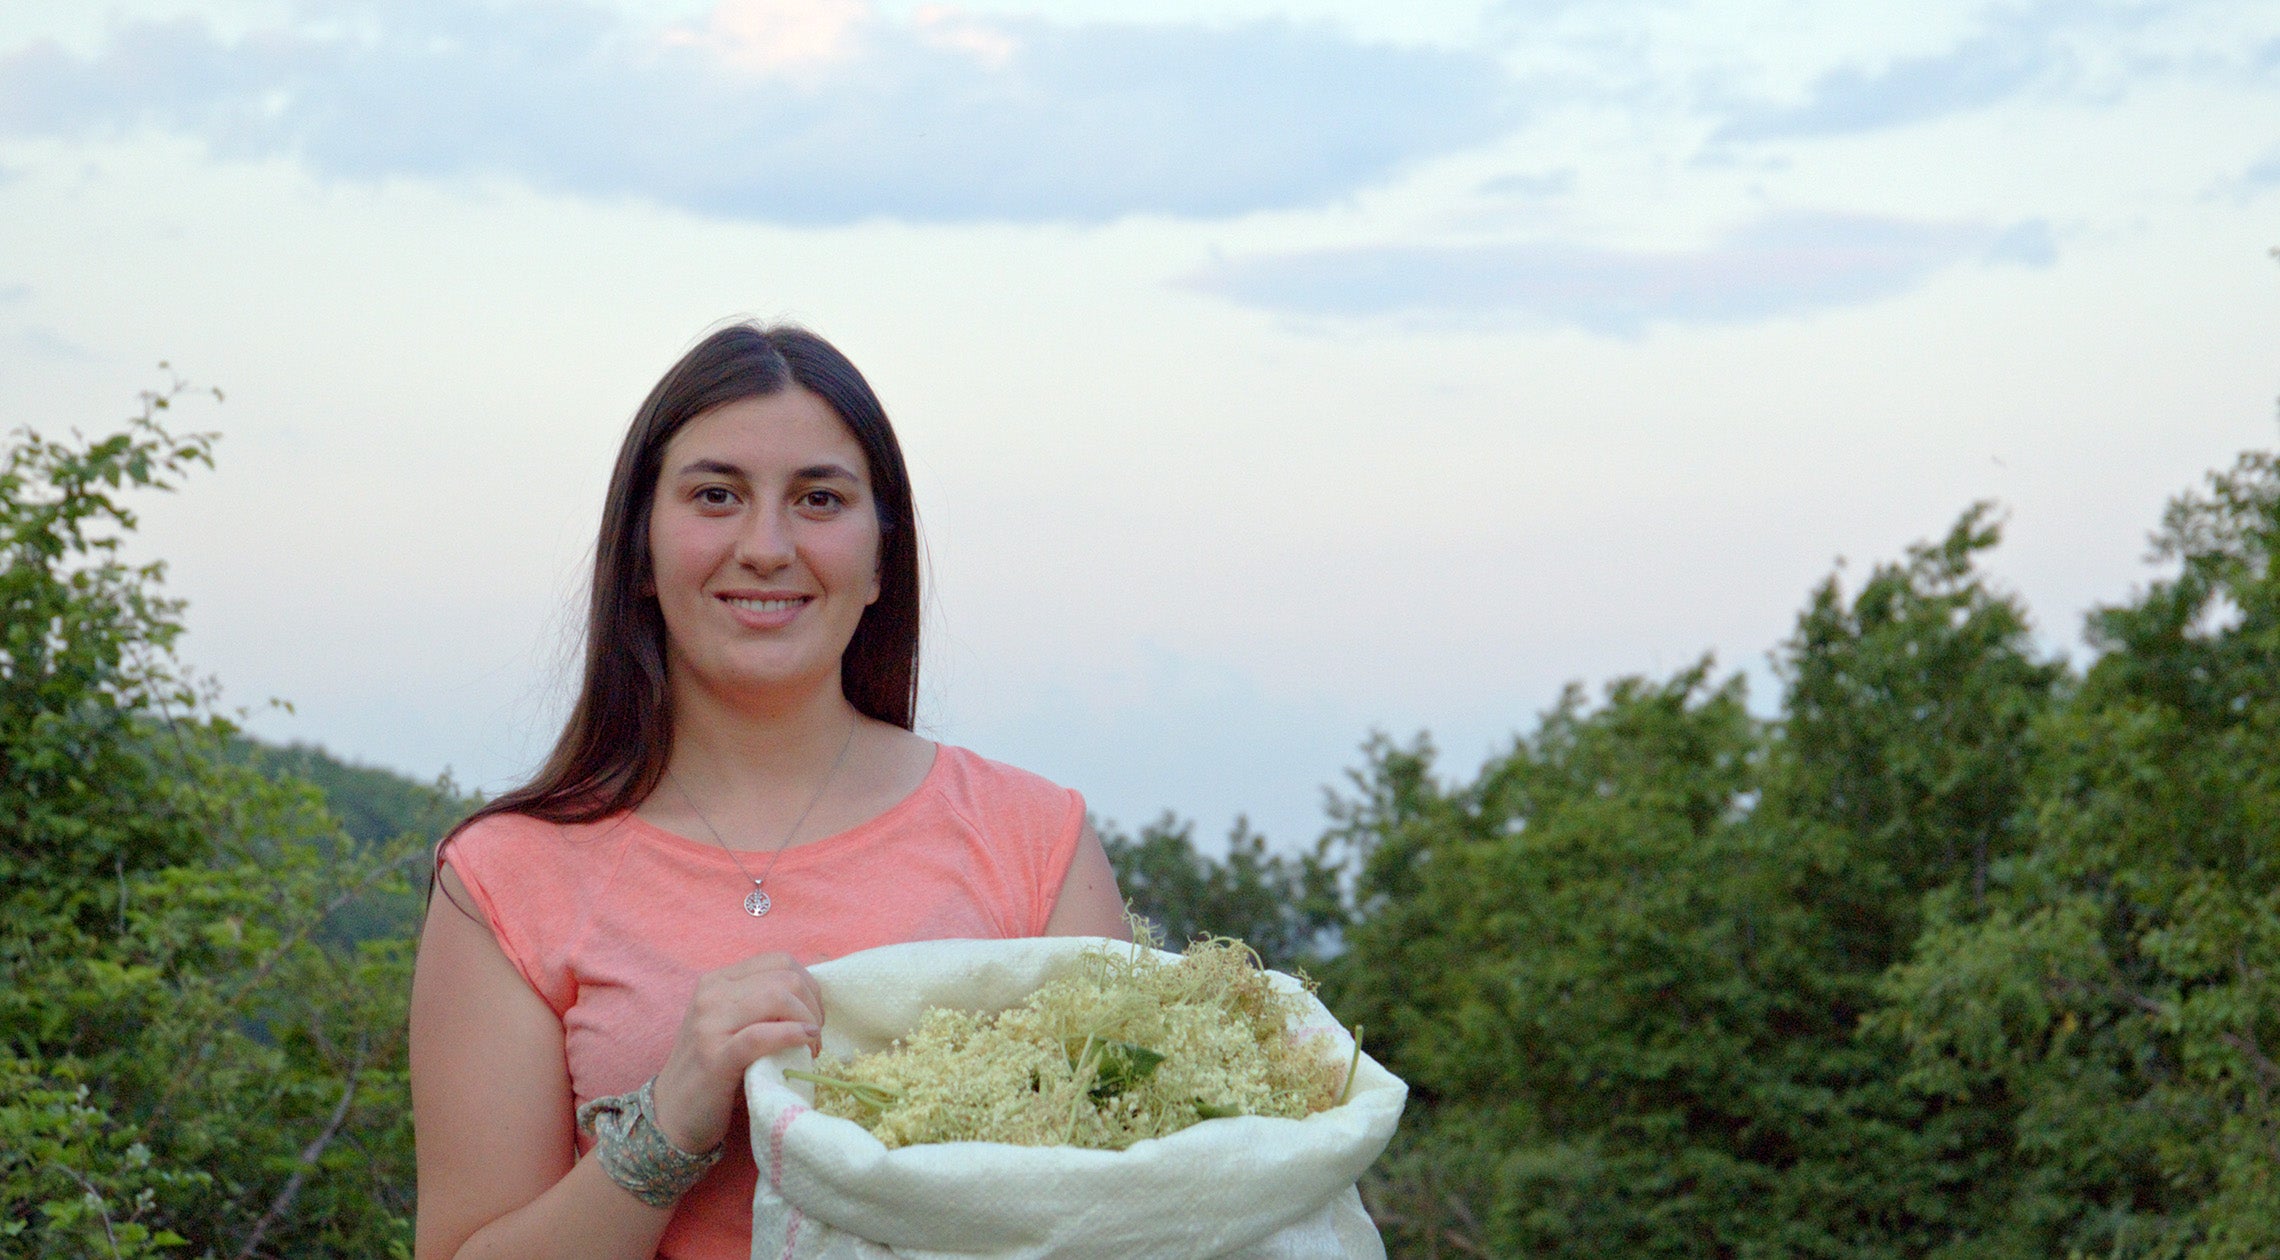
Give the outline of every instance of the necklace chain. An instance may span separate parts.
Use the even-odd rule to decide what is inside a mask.
[[[772,851],[767,865],[758,877],[753,876],[708,817],[668,768],[664,775],[718,845],[731,859],[743,877],[751,882],[753,888],[744,898],[742,905],[746,913],[757,918],[768,914],[774,902],[763,886],[777,860],[796,837],[806,819],[825,794],[847,756],[860,723],[853,723],[832,765],[781,841]]]

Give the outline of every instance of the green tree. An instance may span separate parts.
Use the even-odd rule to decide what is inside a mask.
[[[2280,888],[2280,578],[2270,563],[2280,534],[2280,462],[2258,452],[2172,505],[2156,538],[2156,554],[2179,567],[2132,602],[2093,613],[2089,635],[2098,654],[2072,702],[2041,725],[2042,758],[2022,817],[2027,847],[1995,871],[1984,901],[1951,894],[1928,901],[1928,928],[1913,958],[1892,974],[1881,1024],[1908,1043],[1914,1085],[1933,1098],[2000,1109],[2002,1156],[2016,1173],[1999,1254],[2232,1257],[2280,1255]]]
[[[418,781],[392,771],[346,761],[314,746],[296,744],[280,748],[240,736],[229,741],[228,756],[251,766],[272,781],[307,784],[317,789],[328,812],[337,820],[339,835],[324,842],[339,856],[352,859],[355,851],[402,844],[405,837],[418,837],[430,846],[481,803],[479,798],[459,790],[447,775],[436,783]],[[416,938],[424,911],[427,871],[415,868],[412,886],[372,890],[330,913],[320,932],[329,940],[350,944],[361,941]]]
[[[415,835],[368,847],[350,843],[307,783],[267,778],[228,753],[233,730],[174,657],[181,606],[160,594],[161,565],[127,563],[122,546],[136,525],[127,494],[166,488],[210,458],[210,435],[174,435],[159,422],[185,391],[154,392],[122,431],[90,442],[18,432],[0,465],[0,996],[0,1244],[20,1255],[382,1255],[408,1244],[410,1154],[402,1043],[411,946],[402,937],[350,945],[324,929],[333,917],[378,894],[404,895],[403,869],[424,847]]]
[[[1375,1197],[1401,1242],[1429,1254],[1439,1245],[1481,1254],[1577,1255],[1717,1254],[1721,1204],[1743,1205],[1762,1194],[1763,1171],[1752,1166],[1751,1082],[1763,1050],[1731,1007],[1747,1000],[1756,949],[1743,913],[1745,870],[1723,860],[1743,813],[1758,736],[1737,680],[1713,685],[1706,663],[1663,684],[1620,680],[1595,712],[1573,688],[1535,731],[1468,785],[1445,787],[1432,779],[1430,746],[1378,743],[1337,819],[1358,857],[1357,918],[1331,977],[1336,1009],[1367,1026],[1376,1052],[1412,1083],[1415,1110]]]
[[[1247,819],[1238,818],[1229,835],[1224,859],[1204,854],[1193,842],[1193,825],[1167,813],[1132,837],[1109,825],[1098,830],[1130,909],[1147,920],[1174,947],[1204,936],[1236,937],[1249,943],[1267,965],[1278,968],[1304,967],[1321,956],[1344,916],[1336,872],[1320,854],[1285,855],[1271,851],[1264,837],[1250,829]]]
[[[1850,943],[1867,971],[1882,971],[1914,942],[1918,898],[1960,880],[1981,896],[1992,864],[2015,854],[2021,842],[2020,800],[2035,753],[2034,726],[2058,698],[2067,676],[2063,663],[2039,659],[2026,613],[2016,600],[1990,587],[1975,561],[2001,539],[1987,504],[1968,510],[1939,543],[1913,547],[1905,564],[1878,565],[1849,602],[1834,576],[1815,591],[1780,662],[1786,687],[1775,755],[1767,777],[1768,806],[1789,821],[1822,824],[1845,837],[1847,876],[1857,900],[1841,910],[1859,929]]]
[[[1923,898],[1952,889],[1982,896],[1990,869],[2019,850],[2017,817],[2037,718],[2062,696],[2063,667],[2037,658],[2022,610],[1978,576],[1973,559],[1997,538],[1977,508],[1941,541],[1874,570],[1849,599],[1834,580],[1817,590],[1780,662],[1786,691],[1774,722],[1749,717],[1739,680],[1713,681],[1707,662],[1664,682],[1620,680],[1594,709],[1576,689],[1471,784],[1437,783],[1429,746],[1376,743],[1333,832],[1356,863],[1354,917],[1330,985],[1341,1014],[1368,1023],[1384,1058],[1414,1084],[1417,1106],[1372,1193],[1408,1250],[1556,1256],[1920,1256],[1969,1253],[1993,1210],[1977,1185],[1995,1172],[1982,1147],[2002,1118],[1983,1107],[1949,1107],[1901,1082],[1901,1047],[1888,1033],[1862,1031],[1884,974],[1916,941]]]

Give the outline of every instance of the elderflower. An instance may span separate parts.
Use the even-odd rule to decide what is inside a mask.
[[[818,1110],[862,1124],[889,1147],[967,1140],[1119,1150],[1211,1118],[1251,1115],[1297,1119],[1337,1104],[1351,1067],[1318,1039],[1298,1035],[1293,1028],[1305,1006],[1297,995],[1277,989],[1250,949],[1237,940],[1195,941],[1176,962],[1145,948],[1088,950],[1077,970],[1040,988],[1021,1005],[993,1015],[936,1008],[894,1046],[813,1072],[786,1073],[815,1083]]]

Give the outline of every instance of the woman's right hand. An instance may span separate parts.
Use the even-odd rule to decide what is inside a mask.
[[[531,1260],[639,1260],[654,1255],[672,1213],[645,1205],[609,1180],[596,1159],[578,1154],[562,1020],[515,969],[473,903],[457,872],[446,863],[422,934],[412,996],[410,1066],[419,1163],[415,1255],[422,1260]],[[823,1013],[819,989],[806,971],[784,954],[758,956],[700,977],[680,1031],[652,1093],[665,1135],[692,1154],[710,1150],[722,1139],[740,1097],[743,1071],[753,1060],[800,1043],[818,1044]]]
[[[769,952],[700,975],[673,1047],[652,1088],[657,1121],[666,1136],[685,1152],[704,1153],[724,1139],[742,1092],[744,1073],[753,1062],[801,1043],[818,1053],[824,1012],[820,989],[808,972],[789,955]]]

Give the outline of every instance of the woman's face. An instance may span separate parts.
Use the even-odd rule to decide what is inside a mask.
[[[837,688],[841,657],[866,607],[878,598],[881,535],[865,453],[829,404],[793,385],[775,394],[743,399],[703,412],[680,429],[665,448],[651,515],[649,542],[655,592],[666,628],[668,669],[675,690],[694,685],[731,702],[789,699],[820,684]]]

